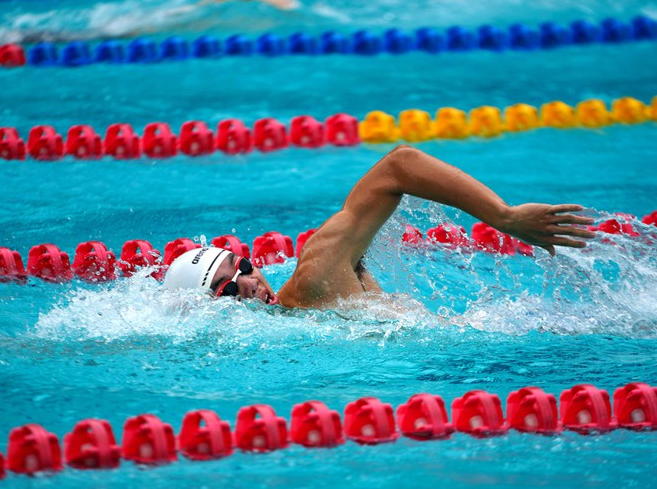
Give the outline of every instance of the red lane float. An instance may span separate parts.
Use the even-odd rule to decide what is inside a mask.
[[[294,250],[291,237],[277,232],[268,232],[263,235],[255,238],[252,249],[253,263],[255,266],[260,267],[267,265],[279,263],[284,263],[286,257],[294,257]]]
[[[359,136],[358,125],[358,119],[348,114],[339,113],[329,117],[325,120],[326,139],[329,143],[338,146],[351,146],[360,144],[361,141]]]
[[[181,453],[191,460],[208,460],[230,456],[233,452],[233,442],[229,423],[220,419],[217,414],[209,410],[198,410],[187,413],[183,419],[181,431],[178,438],[178,443]]]
[[[17,251],[11,250],[5,247],[0,247],[0,282],[15,281],[23,281],[28,277],[24,267],[21,255]]]
[[[405,230],[402,236],[402,242],[411,245],[419,245],[424,243],[424,235],[419,229],[414,227],[410,225],[406,225]]]
[[[115,267],[116,263],[115,255],[110,251],[106,247],[102,242],[96,241],[91,241],[78,244],[76,249],[72,268],[75,275],[84,280],[91,282],[102,282],[116,279]]]
[[[71,280],[73,276],[73,272],[68,254],[62,251],[55,244],[41,244],[31,248],[28,255],[28,264],[27,271],[30,275],[49,282],[66,282]]]
[[[107,129],[104,141],[104,154],[112,156],[116,159],[130,159],[139,158],[141,155],[140,138],[134,132],[133,128],[128,124],[111,124]]]
[[[612,420],[612,416],[609,395],[606,391],[589,384],[581,384],[563,391],[560,396],[560,415],[564,428],[575,431],[581,434],[602,433],[610,431],[617,427],[616,421]]]
[[[17,67],[22,66],[26,64],[26,58],[25,53],[23,47],[17,44],[10,43],[0,46],[0,66],[7,67]]]
[[[6,476],[5,461],[3,454],[0,451],[0,479],[4,478]]]
[[[656,210],[642,218],[642,222],[649,225],[656,226],[657,226],[657,210]]]
[[[296,146],[308,148],[317,148],[326,144],[325,133],[324,126],[318,121],[311,116],[304,115],[292,118],[290,122],[290,142]]]
[[[608,234],[620,235],[622,234],[634,237],[638,236],[639,234],[630,223],[622,223],[615,219],[610,219],[601,223],[596,226],[590,226],[588,230],[602,232]]]
[[[172,133],[168,124],[159,122],[154,122],[147,125],[144,130],[144,134],[142,138],[142,146],[144,153],[151,158],[167,158],[176,156],[177,152],[177,137]]]
[[[93,128],[88,125],[75,125],[68,130],[65,148],[65,154],[73,156],[78,159],[99,159],[103,154],[103,150],[100,136],[96,134]]]
[[[428,394],[416,394],[409,399],[406,404],[400,405],[397,409],[397,422],[401,432],[407,437],[418,440],[427,440],[448,438],[454,431],[453,424],[449,423],[444,401],[440,396]]]
[[[208,128],[205,122],[197,121],[188,121],[181,126],[181,130],[179,138],[179,148],[181,152],[190,156],[197,156],[210,154],[215,151],[214,136],[213,132]]]
[[[252,406],[242,407],[238,412],[235,433],[235,445],[242,450],[256,452],[266,452],[288,447],[288,441],[287,424],[285,419],[277,416],[273,409],[269,405],[257,404]]]
[[[313,228],[299,234],[296,239],[296,257],[298,258],[307,240],[318,230]]]
[[[68,465],[77,469],[106,469],[119,467],[122,449],[117,444],[111,425],[106,420],[88,419],[77,423],[71,433],[66,434],[64,438],[64,446],[65,460]]]
[[[201,245],[187,238],[179,238],[166,244],[164,253],[163,264],[167,268],[176,258],[184,253],[193,249],[201,248]]]
[[[138,268],[159,266],[160,252],[154,249],[150,242],[143,240],[131,240],[124,243],[118,264],[124,276],[131,276],[136,272]],[[153,276],[158,279],[162,278],[163,274],[160,270],[153,272]]]
[[[156,415],[144,414],[126,420],[124,427],[122,440],[122,453],[124,458],[140,464],[163,464],[177,461],[176,444],[173,428],[169,424],[162,422]]]
[[[58,471],[63,469],[60,446],[57,436],[48,432],[38,424],[28,424],[23,426],[12,429],[9,435],[9,441],[7,457],[8,461],[7,465],[10,471],[22,474],[32,474],[44,471]]]
[[[292,410],[291,417],[290,437],[292,442],[307,447],[333,447],[344,443],[344,439],[340,417],[338,411],[330,410],[322,401],[308,401],[304,403],[295,405]]]
[[[24,160],[26,154],[24,141],[20,138],[16,129],[12,128],[0,127],[0,158],[8,160]]]
[[[246,258],[250,258],[250,250],[247,244],[241,242],[236,236],[230,235],[222,235],[224,236],[219,236],[212,239],[211,245],[216,247],[226,249],[238,255]]]
[[[502,413],[501,402],[498,396],[482,390],[476,390],[466,393],[463,397],[455,399],[452,403],[452,418],[456,430],[478,437],[497,436],[505,433],[509,430],[504,424],[504,418]]]
[[[391,405],[383,403],[378,399],[374,397],[364,397],[346,405],[344,416],[344,430],[346,437],[360,444],[365,444],[369,445],[383,443],[393,442],[399,438],[400,434],[396,431],[394,416]]]
[[[45,125],[40,125],[32,128],[29,133],[27,146],[29,155],[34,159],[47,161],[60,159],[63,155],[64,150],[62,136],[56,133],[55,129],[51,126]]]
[[[469,246],[470,243],[465,230],[462,226],[458,226],[445,223],[427,230],[427,241],[431,243],[439,243],[445,245],[452,245],[458,247],[464,247]]]
[[[253,149],[253,142],[251,132],[248,128],[246,128],[242,121],[235,119],[229,119],[219,122],[217,129],[217,135],[216,148],[227,154],[232,155],[251,152]]]
[[[622,388],[618,388],[614,394],[614,415],[619,426],[628,429],[638,430],[657,429],[657,388],[644,383],[630,383]]]
[[[511,255],[515,254],[515,249],[512,241],[512,237],[499,231],[496,229],[482,222],[478,222],[473,225],[471,235],[474,245],[477,249],[491,253],[495,253]]]
[[[523,432],[546,434],[558,434],[561,430],[558,421],[557,405],[555,397],[551,394],[547,394],[541,389],[537,387],[526,387],[517,391],[511,392],[507,398],[507,423],[510,428]]]
[[[256,121],[253,130],[254,145],[262,152],[268,152],[282,149],[288,147],[288,138],[285,126],[274,118],[264,118]]]

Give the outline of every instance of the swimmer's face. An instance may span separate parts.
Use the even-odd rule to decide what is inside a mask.
[[[240,273],[235,280],[237,287],[238,296],[245,299],[249,299],[256,298],[268,304],[275,304],[279,302],[273,290],[258,268],[254,267],[249,274]],[[216,294],[218,290],[228,282],[232,280],[236,273],[236,265],[240,257],[232,252],[222,263],[215,273],[211,286],[212,291]]]

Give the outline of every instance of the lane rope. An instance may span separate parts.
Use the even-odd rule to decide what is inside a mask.
[[[302,32],[298,32],[286,37],[273,33],[265,33],[254,39],[242,34],[233,35],[223,40],[211,35],[204,35],[191,41],[173,35],[159,43],[144,37],[137,38],[126,44],[115,40],[108,40],[97,44],[94,49],[88,42],[74,41],[64,45],[60,52],[53,42],[41,42],[25,50],[20,44],[0,45],[0,66],[15,67],[27,65],[41,67],[78,67],[98,63],[120,64],[170,62],[194,59],[217,59],[229,56],[249,57],[255,54],[268,57],[291,55],[315,56],[332,54],[373,56],[383,53],[400,55],[416,51],[434,54],[445,52],[465,52],[475,50],[502,52],[507,50],[528,51],[551,49],[572,45],[613,44],[657,40],[657,21],[640,14],[628,21],[608,17],[597,24],[583,20],[574,21],[566,27],[554,22],[545,22],[536,27],[518,23],[503,28],[487,24],[474,29],[456,25],[445,30],[422,28],[409,33],[394,27],[378,34],[368,30],[359,30],[350,35],[329,31],[317,36]]]
[[[30,128],[27,144],[14,127],[0,127],[0,158],[8,160],[23,160],[28,156],[36,160],[57,160],[69,155],[76,159],[96,159],[107,156],[117,159],[135,159],[143,156],[158,159],[174,157],[180,153],[190,156],[208,155],[218,151],[227,155],[246,154],[256,149],[262,152],[281,150],[291,146],[316,149],[328,144],[336,146],[356,146],[362,142],[373,143],[419,142],[438,139],[494,138],[509,132],[520,132],[542,128],[567,129],[597,129],[614,124],[638,124],[657,121],[657,95],[649,105],[633,97],[623,97],[613,100],[609,111],[604,101],[597,99],[583,100],[573,107],[561,101],[553,101],[543,104],[540,109],[522,102],[502,109],[491,106],[483,106],[472,109],[468,114],[463,110],[452,107],[444,107],[437,110],[434,120],[428,112],[417,109],[402,110],[397,120],[392,115],[379,110],[371,111],[360,121],[352,115],[341,113],[330,116],[323,123],[309,115],[300,115],[292,118],[288,126],[271,117],[258,119],[250,129],[239,119],[229,119],[219,122],[214,133],[204,121],[188,121],[182,124],[177,136],[165,122],[153,122],[146,125],[142,136],[138,135],[130,124],[118,123],[108,126],[103,139],[90,125],[82,124],[69,127],[65,140],[52,125],[40,125]]]
[[[87,241],[77,245],[72,264],[68,254],[52,243],[40,244],[30,248],[26,268],[19,252],[6,247],[0,247],[0,282],[26,283],[29,276],[50,282],[67,282],[75,278],[94,283],[111,281],[120,276],[131,276],[138,268],[149,267],[153,269],[151,276],[157,280],[162,280],[165,270],[178,256],[192,249],[200,248],[201,244],[188,238],[178,238],[167,243],[162,254],[146,240],[135,239],[124,242],[118,261],[114,252],[100,241]],[[469,237],[463,227],[452,224],[440,224],[426,231],[426,235],[419,229],[408,225],[401,238],[405,246],[430,249],[440,247],[468,253],[481,252],[504,255],[534,256],[534,248],[481,222],[474,223]],[[298,234],[294,245],[291,237],[275,231],[268,232],[254,239],[252,248],[233,235],[216,236],[208,245],[227,249],[241,256],[251,259],[255,266],[260,267],[284,263],[287,258],[298,257],[306,241],[316,230],[310,229]],[[620,213],[588,229],[603,233],[605,242],[614,244],[613,235],[643,240],[646,244],[657,245],[657,231],[640,235],[630,220],[636,219],[632,215]],[[657,227],[657,210],[641,218],[644,224]]]
[[[64,463],[73,469],[102,469],[119,468],[122,459],[138,464],[161,465],[176,462],[180,454],[193,461],[219,459],[232,455],[236,448],[246,452],[263,453],[284,449],[292,443],[309,448],[335,448],[348,440],[363,445],[375,445],[394,442],[401,436],[424,442],[449,439],[456,431],[481,439],[505,435],[511,429],[524,433],[557,436],[567,429],[583,435],[599,435],[621,428],[638,431],[653,431],[657,429],[657,388],[641,382],[633,382],[615,390],[612,405],[607,391],[590,384],[579,384],[560,392],[558,407],[556,397],[535,386],[524,387],[510,393],[506,400],[506,419],[499,396],[484,390],[472,390],[451,402],[451,422],[444,401],[439,395],[423,393],[414,395],[396,409],[374,397],[363,397],[346,405],[343,416],[316,399],[293,406],[289,423],[267,404],[256,404],[239,408],[234,430],[212,410],[204,409],[189,412],[183,417],[180,433],[176,437],[173,427],[152,414],[143,414],[129,418],[124,422],[121,446],[117,442],[109,421],[99,419],[86,419],[78,422],[63,440],[63,456],[58,437],[35,422],[10,430],[6,464],[0,453],[0,477],[5,476],[5,468],[17,474],[32,475],[43,471],[56,472],[64,470]]]

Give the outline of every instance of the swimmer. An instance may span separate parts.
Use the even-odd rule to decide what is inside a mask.
[[[583,206],[571,204],[552,205],[533,203],[510,206],[485,185],[457,168],[410,146],[403,145],[394,149],[373,166],[353,187],[340,210],[328,219],[307,241],[302,250],[293,274],[276,295],[260,271],[246,259],[219,248],[204,248],[189,251],[174,260],[166,274],[163,287],[167,289],[200,288],[215,296],[236,296],[247,299],[256,298],[268,303],[301,308],[325,308],[344,298],[368,292],[383,292],[376,281],[364,266],[362,259],[376,234],[397,208],[404,193],[461,209],[476,218],[527,243],[543,248],[555,256],[555,245],[583,249],[586,239],[594,238],[594,233],[581,227],[592,224],[593,220],[573,213],[583,210]]]
[[[99,13],[103,13],[102,25],[80,30],[70,31],[63,27],[59,29],[43,27],[19,28],[6,28],[0,27],[0,44],[11,43],[26,43],[88,41],[109,39],[132,38],[143,35],[157,34],[167,30],[176,29],[183,29],[189,31],[201,31],[205,29],[217,27],[213,23],[213,14],[204,11],[212,5],[232,3],[237,0],[201,0],[195,3],[171,8],[162,7],[153,9],[149,7],[137,14],[133,12],[123,15],[116,13],[109,15],[105,9],[110,7],[104,5],[97,7]],[[297,0],[239,0],[243,2],[257,1],[280,10],[292,10],[297,9],[301,6]],[[97,16],[91,8],[90,22]],[[197,19],[192,14],[197,13],[203,15],[203,19]],[[54,20],[61,19],[60,15],[50,18]]]

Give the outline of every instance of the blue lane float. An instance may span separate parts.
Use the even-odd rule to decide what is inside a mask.
[[[465,52],[475,50],[502,52],[507,50],[530,51],[559,48],[571,45],[610,44],[657,40],[657,21],[647,16],[636,16],[630,22],[609,17],[597,24],[584,20],[577,20],[566,26],[547,21],[537,26],[515,23],[506,28],[486,24],[474,29],[463,26],[452,26],[443,31],[433,28],[422,28],[409,33],[394,27],[379,33],[364,29],[346,35],[333,30],[315,36],[301,31],[285,37],[275,33],[265,33],[254,39],[242,34],[233,35],[223,40],[207,34],[190,41],[174,35],[158,43],[146,37],[136,38],[126,45],[114,40],[102,41],[93,49],[87,42],[75,41],[59,47],[49,42],[42,42],[29,48],[25,64],[44,67],[49,66],[78,67],[94,63],[153,63],[167,61],[182,61],[192,58],[220,58],[226,56],[250,56],[254,54],[269,57],[292,55],[304,55],[309,56],[334,54],[372,56],[384,53],[398,55],[419,51],[434,54],[444,52]],[[15,60],[3,64],[5,66],[16,66]],[[24,49],[13,44],[13,48]]]

